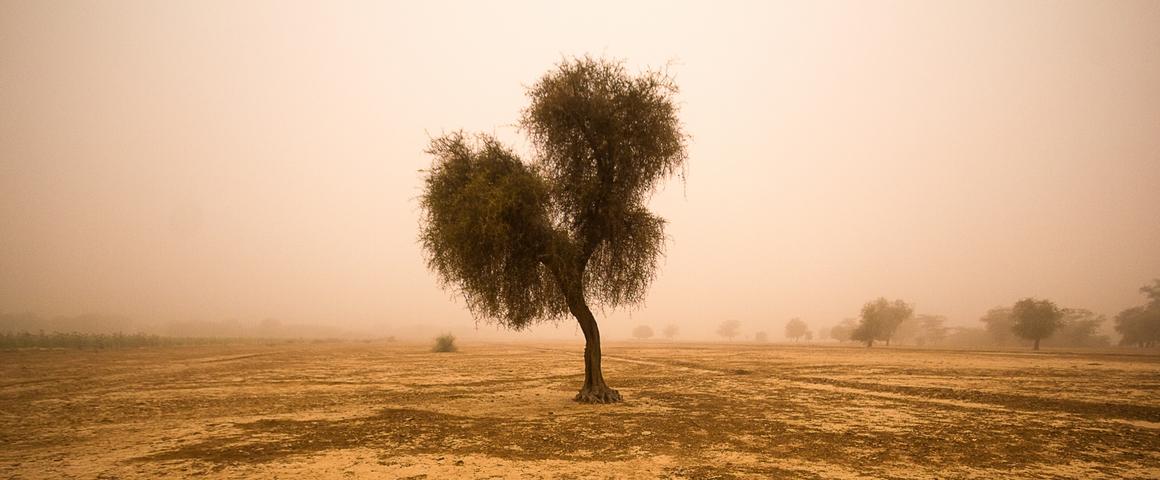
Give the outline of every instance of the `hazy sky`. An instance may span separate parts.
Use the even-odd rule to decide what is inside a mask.
[[[1160,2],[592,2],[198,2],[0,0],[0,311],[34,311],[48,315],[105,312],[151,321],[265,317],[382,330],[423,322],[470,330],[473,323],[462,302],[438,288],[416,241],[423,151],[430,136],[460,128],[494,133],[528,151],[512,125],[526,102],[523,90],[564,56],[590,54],[625,59],[633,70],[667,64],[681,86],[682,118],[691,136],[688,182],[674,181],[653,199],[653,209],[670,220],[668,256],[644,306],[634,312],[599,315],[609,337],[624,337],[634,325],[679,323],[687,335],[710,334],[721,319],[739,319],[747,332],[779,329],[793,315],[818,326],[855,316],[862,303],[880,295],[916,302],[918,312],[947,314],[954,323],[973,324],[986,309],[1032,295],[1109,314],[1143,302],[1136,289],[1160,274]]]

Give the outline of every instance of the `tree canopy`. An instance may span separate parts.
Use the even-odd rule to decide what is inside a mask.
[[[806,335],[809,331],[808,325],[799,318],[793,318],[786,323],[785,328],[785,337],[797,341]]]
[[[419,202],[423,211],[419,237],[430,267],[444,287],[460,292],[476,318],[517,329],[572,314],[586,335],[586,379],[578,401],[618,401],[619,394],[605,386],[599,364],[599,331],[590,306],[614,308],[639,304],[656,274],[658,258],[663,254],[665,221],[647,210],[646,200],[665,178],[684,171],[687,137],[677,116],[676,86],[671,77],[655,69],[632,75],[620,61],[583,57],[562,61],[527,90],[528,103],[518,122],[534,149],[528,162],[493,137],[455,132],[432,139],[427,151],[433,158]]]
[[[889,342],[898,326],[913,315],[913,307],[901,299],[890,301],[883,297],[864,304],[861,311],[861,322],[851,334],[851,339],[864,342],[870,347],[877,340]]]
[[[731,319],[722,322],[717,329],[717,334],[730,340],[731,340],[739,334],[740,324],[738,320]]]
[[[1060,327],[1063,311],[1051,301],[1031,298],[1025,298],[1015,303],[1011,310],[1012,326],[1012,331],[1020,337],[1034,342],[1034,349],[1038,350],[1042,339],[1051,336]]]
[[[996,344],[1001,345],[1014,341],[1014,333],[1012,329],[1013,321],[1011,307],[996,307],[987,311],[979,320],[985,324],[986,332]]]
[[[1058,328],[1049,339],[1045,339],[1051,346],[1080,347],[1094,347],[1105,346],[1110,343],[1107,337],[1099,334],[1100,327],[1106,321],[1106,317],[1095,313],[1089,310],[1080,308],[1063,308]]]
[[[1154,279],[1151,285],[1146,285],[1140,288],[1140,292],[1144,294],[1150,300],[1146,304],[1121,311],[1115,318],[1115,330],[1121,334],[1121,345],[1134,345],[1142,347],[1151,347],[1160,343],[1160,279]]]
[[[916,320],[919,325],[920,329],[917,339],[918,345],[937,344],[945,340],[948,334],[948,329],[945,325],[947,318],[941,315],[924,314],[916,317]]]
[[[833,326],[830,330],[830,338],[843,342],[851,340],[853,333],[857,328],[857,322],[851,318],[845,318],[838,324]]]

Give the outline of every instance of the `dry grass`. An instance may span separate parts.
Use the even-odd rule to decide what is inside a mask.
[[[884,349],[726,345],[606,345],[606,378],[627,397],[626,404],[595,406],[570,401],[582,379],[580,344],[466,345],[458,356],[430,353],[428,344],[358,344],[192,347],[130,351],[0,351],[0,478],[314,477],[455,478],[599,477],[634,478],[984,478],[1052,476],[1076,478],[1160,478],[1160,357],[1106,354],[943,352]]]

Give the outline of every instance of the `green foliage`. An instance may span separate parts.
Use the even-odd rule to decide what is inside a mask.
[[[450,333],[446,333],[435,338],[435,344],[432,350],[434,352],[442,352],[446,353],[459,351],[455,343],[456,337]]]
[[[465,297],[468,307],[479,317],[503,319],[508,326],[519,330],[537,319],[557,317],[567,312],[558,284],[542,259],[549,253],[553,234],[549,221],[547,186],[541,177],[493,138],[483,135],[472,139],[458,132],[433,140],[427,152],[436,158],[426,178],[426,188],[420,200],[425,216],[421,225],[420,240],[428,256],[427,263],[445,285],[454,284]]]
[[[1063,314],[1062,310],[1049,300],[1040,300],[1032,298],[1025,298],[1015,303],[1011,310],[1012,330],[1018,336],[1035,342],[1035,348],[1038,349],[1040,340],[1050,336],[1059,328]]]
[[[913,307],[900,299],[892,302],[881,297],[873,301],[866,303],[861,309],[861,322],[851,335],[851,339],[866,342],[869,347],[876,340],[889,342],[898,326],[913,315]]]
[[[420,236],[431,269],[436,272],[444,286],[461,291],[476,318],[493,320],[517,330],[538,321],[587,310],[587,303],[612,308],[640,303],[654,277],[664,245],[664,220],[648,212],[644,203],[660,181],[681,170],[686,159],[685,142],[673,97],[677,90],[670,77],[653,71],[631,76],[621,63],[587,57],[563,61],[528,90],[530,104],[523,112],[519,125],[530,139],[537,155],[530,166],[489,136],[468,137],[459,132],[433,139],[427,152],[435,157],[420,201],[424,214]]]
[[[550,181],[561,212],[577,231],[588,231],[612,238],[624,234],[623,218],[642,206],[659,181],[674,174],[684,165],[686,136],[681,131],[677,107],[673,97],[679,91],[671,78],[661,72],[649,71],[633,77],[622,63],[584,57],[561,63],[557,69],[543,76],[528,92],[531,103],[524,111],[520,122],[539,154],[539,162]]]

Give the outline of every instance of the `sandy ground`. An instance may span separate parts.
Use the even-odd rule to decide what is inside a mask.
[[[429,353],[426,345],[347,343],[96,351],[54,350],[0,352],[0,478],[515,478],[1160,478],[1160,357],[1154,355],[925,351],[898,348],[818,347],[644,343],[605,345],[605,378],[627,398],[622,405],[583,405],[570,401],[582,379],[580,344],[465,344],[458,354]]]

